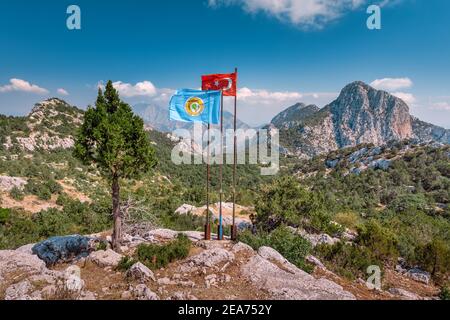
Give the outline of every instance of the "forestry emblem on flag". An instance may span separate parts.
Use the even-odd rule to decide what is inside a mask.
[[[200,116],[203,112],[205,108],[205,107],[204,103],[202,99],[198,97],[192,97],[186,101],[185,108],[186,112],[191,116],[195,117],[196,116]]]

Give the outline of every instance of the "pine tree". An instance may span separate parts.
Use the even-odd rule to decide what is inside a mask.
[[[122,220],[120,209],[120,179],[136,179],[141,174],[147,172],[156,165],[155,153],[145,132],[143,120],[139,117],[133,114],[131,107],[121,100],[111,81],[109,81],[106,86],[104,94],[99,88],[98,96],[94,107],[89,107],[85,115],[83,124],[78,134],[75,146],[74,155],[86,164],[94,164],[111,184],[114,227],[112,239],[115,251],[120,247]]]

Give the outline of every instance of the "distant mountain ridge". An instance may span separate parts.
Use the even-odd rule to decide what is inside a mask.
[[[271,126],[279,128],[281,144],[295,154],[305,156],[314,156],[347,147],[351,147],[362,144],[384,145],[392,141],[411,140],[419,142],[429,142],[433,141],[450,144],[450,130],[445,129],[422,121],[410,115],[408,105],[402,100],[385,91],[377,90],[361,81],[357,81],[345,86],[337,99],[322,109],[299,103],[278,114],[271,122]]]
[[[177,129],[187,129],[189,130],[193,128],[193,124],[191,123],[172,121],[169,118],[169,112],[168,108],[161,107],[153,105],[143,104],[138,104],[133,106],[134,112],[143,118],[145,123],[147,125],[155,130],[162,132],[171,132]],[[232,129],[234,126],[234,115],[227,111],[224,111],[224,129]],[[237,129],[248,129],[251,127],[237,118]]]

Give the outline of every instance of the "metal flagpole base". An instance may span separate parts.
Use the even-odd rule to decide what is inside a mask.
[[[205,240],[209,240],[207,241],[211,240],[211,228],[210,224],[206,224],[204,228],[205,234]]]
[[[217,240],[222,241],[223,239],[223,231],[222,226],[219,225],[218,228],[217,236]]]
[[[231,240],[236,241],[237,239],[237,227],[236,225],[232,225],[231,227],[230,225],[231,231]]]
[[[220,226],[217,226],[217,240],[218,240],[222,241],[223,239],[223,231],[222,226],[218,225]]]

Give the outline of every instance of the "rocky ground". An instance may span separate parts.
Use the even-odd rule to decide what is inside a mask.
[[[397,284],[396,288],[389,286],[389,291],[371,291],[362,283],[353,283],[337,276],[309,257],[317,266],[315,271],[311,276],[290,263],[273,248],[263,247],[256,251],[244,244],[227,241],[204,241],[202,232],[184,232],[194,244],[188,258],[172,263],[166,268],[152,271],[139,262],[126,272],[117,271],[116,267],[123,256],[109,249],[91,252],[87,257],[49,267],[32,252],[33,245],[28,245],[13,251],[0,251],[0,299],[11,300],[38,300],[61,299],[100,300],[201,300],[219,299],[236,300],[240,299],[253,300],[269,299],[334,300],[373,299],[419,299],[436,295],[431,286],[416,282],[416,292],[423,294],[412,293],[403,288],[410,288],[412,280],[393,274],[388,274],[391,282]],[[122,250],[124,255],[132,255],[140,243],[165,243],[174,239],[178,233],[172,230],[156,229],[134,235],[125,235],[125,241]],[[93,236],[108,239],[107,233]]]

